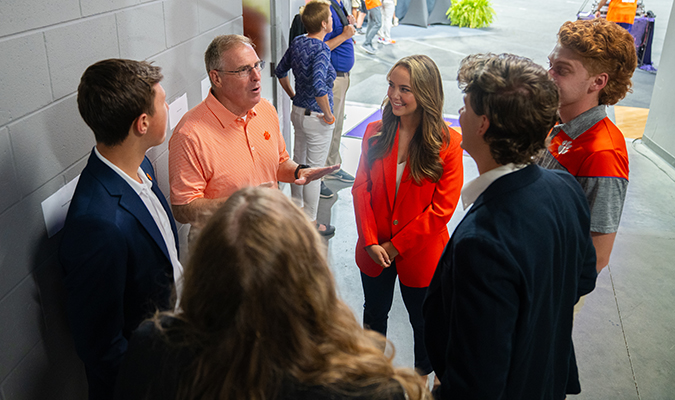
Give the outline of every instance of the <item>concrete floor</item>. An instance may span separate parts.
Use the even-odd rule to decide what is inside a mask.
[[[671,310],[675,297],[675,270],[672,266],[675,255],[675,216],[672,209],[675,196],[675,170],[637,140],[627,140],[630,160],[630,182],[622,219],[609,267],[599,275],[596,290],[589,295],[585,305],[575,322],[574,337],[582,385],[582,394],[573,398],[587,399],[675,399],[675,313]],[[391,30],[396,45],[383,47],[377,55],[371,57],[358,48],[364,36],[357,36],[357,56],[348,96],[346,132],[377,108],[386,93],[385,75],[396,60],[408,54],[423,53],[432,57],[437,63],[445,80],[445,113],[455,115],[463,100],[454,79],[459,61],[466,55],[477,52],[510,52],[527,56],[544,65],[554,44],[558,27],[566,20],[573,18],[582,2],[543,0],[537,2],[496,0],[492,2],[497,13],[497,21],[489,29],[473,30],[444,26],[432,26],[427,29],[402,25]],[[361,319],[363,296],[358,270],[354,261],[354,248],[357,238],[350,187],[333,181],[327,182],[338,193],[333,199],[321,201],[319,220],[337,226],[336,234],[328,241],[329,257],[341,296]],[[390,316],[389,337],[396,349],[395,363],[412,367],[412,333],[398,288]],[[648,108],[655,76],[638,70],[634,78],[634,91],[620,105]],[[657,67],[671,5],[671,0],[644,1],[657,15],[653,53],[653,58]],[[360,152],[360,139],[342,138],[343,168],[355,174]],[[465,182],[478,175],[472,158],[464,156]],[[464,215],[459,209],[448,224],[451,232]]]

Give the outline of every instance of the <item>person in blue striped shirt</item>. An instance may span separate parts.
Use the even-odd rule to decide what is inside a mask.
[[[322,0],[313,0],[306,4],[301,13],[302,21],[308,33],[295,38],[276,68],[275,73],[282,86],[293,102],[291,118],[295,133],[293,160],[302,167],[323,167],[326,161],[336,118],[333,114],[333,85],[337,74],[331,62],[330,49],[323,39],[332,29],[333,24],[329,3]],[[319,180],[303,186],[292,185],[291,189],[293,201],[302,208],[311,221],[315,221],[319,233],[325,236],[333,235],[335,228],[330,225],[316,223],[320,188]],[[295,89],[291,86],[288,72],[292,69],[295,80]]]

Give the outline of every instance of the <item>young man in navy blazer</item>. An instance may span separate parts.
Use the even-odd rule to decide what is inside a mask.
[[[544,148],[547,134],[556,121],[559,97],[557,88],[545,70],[528,59],[508,54],[471,55],[462,61],[458,75],[458,82],[465,95],[459,118],[463,136],[462,146],[476,162],[480,176],[464,186],[461,199],[465,208],[472,206],[456,229],[445,249],[430,285],[424,307],[426,345],[432,365],[441,384],[433,392],[438,399],[539,399],[562,400],[567,393],[576,394],[580,389],[572,339],[573,308],[579,297],[594,290],[596,277],[594,245],[591,239],[589,207],[579,183],[568,172],[547,170],[533,164],[533,156]]]
[[[111,59],[94,63],[83,73],[78,90],[78,105],[81,116],[93,131],[97,142],[80,177],[67,215],[59,256],[65,275],[64,280],[67,292],[67,314],[78,355],[84,361],[89,387],[89,399],[111,399],[118,369],[132,331],[158,308],[165,309],[170,306],[172,292],[180,292],[182,267],[178,259],[178,244],[174,220],[168,204],[157,184],[151,162],[144,156],[147,150],[165,141],[167,113],[164,88],[158,83],[162,78],[159,67],[131,60]]]

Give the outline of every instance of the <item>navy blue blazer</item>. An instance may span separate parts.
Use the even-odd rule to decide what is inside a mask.
[[[565,393],[579,393],[580,389],[572,341],[573,308],[579,297],[594,290],[596,277],[595,251],[590,235],[589,206],[578,182],[567,172],[545,170],[535,165],[530,166],[497,179],[478,198],[457,227],[444,251],[430,285],[424,306],[425,326],[425,342],[431,363],[442,384],[434,396],[444,399],[565,399]]]
[[[90,399],[112,399],[117,372],[133,330],[157,309],[169,308],[173,282],[173,270],[168,251],[160,231],[142,200],[126,181],[99,159],[92,151],[87,164],[81,174],[66,218],[59,256],[65,274],[64,281],[67,292],[67,315],[78,355],[84,361],[88,379]],[[141,166],[153,183],[152,189],[167,212],[178,248],[176,228],[170,208],[156,182],[152,165],[146,156]]]

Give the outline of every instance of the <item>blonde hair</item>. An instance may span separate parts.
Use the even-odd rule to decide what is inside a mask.
[[[235,192],[215,214],[200,234],[194,253],[185,271],[185,285],[181,302],[182,312],[174,315],[186,323],[179,324],[186,347],[197,348],[197,358],[179,384],[178,399],[245,399],[260,400],[274,398],[284,383],[293,382],[308,386],[319,385],[335,391],[373,395],[400,393],[402,385],[412,400],[431,398],[414,371],[394,368],[390,357],[386,357],[380,349],[386,339],[377,333],[362,329],[349,308],[337,296],[333,279],[325,257],[326,248],[316,230],[297,206],[278,190],[262,188],[248,188]],[[156,326],[161,327],[158,314],[155,318]]]

